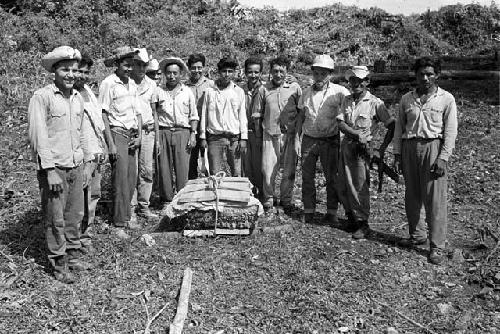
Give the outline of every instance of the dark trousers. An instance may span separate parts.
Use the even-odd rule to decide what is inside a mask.
[[[200,141],[198,137],[197,138],[197,143],[196,145],[191,151],[189,163],[189,170],[188,179],[191,180],[198,178],[198,160],[200,155],[200,153],[202,157],[205,153],[205,149],[200,146]]]
[[[336,214],[339,200],[336,185],[336,177],[338,165],[339,145],[339,136],[324,138],[315,138],[303,135],[301,150],[302,154],[302,199],[304,207],[304,213],[314,213],[316,208],[316,187],[315,183],[316,167],[317,161],[319,157],[326,180],[327,200],[327,213]]]
[[[179,191],[184,187],[188,179],[188,170],[189,166],[190,152],[187,147],[190,135],[189,129],[177,129],[160,129],[158,134],[161,151],[159,158],[159,179],[160,187],[159,191],[161,200],[165,202],[171,202],[174,196],[174,189],[173,184],[174,180],[173,175],[173,170],[175,170],[175,178],[176,190]]]
[[[242,165],[242,176],[248,177],[250,181],[257,191],[260,196],[263,196],[263,186],[262,163],[262,145],[263,141],[262,137],[258,138],[256,137],[254,132],[250,131],[248,133],[247,151],[241,161]]]
[[[92,236],[90,232],[91,227],[94,223],[95,219],[95,215],[98,202],[101,196],[101,182],[102,176],[100,171],[101,165],[96,163],[94,170],[92,174],[92,178],[90,182],[86,188],[84,188],[84,216],[82,221],[81,236],[81,242],[83,247],[89,246],[91,243],[91,238]]]
[[[217,135],[209,135],[207,139],[208,143],[208,157],[211,174],[215,174],[221,171],[224,171],[225,161],[228,165],[230,170],[231,176],[235,176],[237,177],[241,176],[241,156],[238,151],[239,141],[239,136]],[[224,158],[224,154],[226,157],[226,162]]]
[[[122,227],[127,225],[131,217],[131,200],[136,186],[137,178],[137,166],[136,149],[129,149],[129,141],[132,139],[127,135],[112,131],[113,140],[117,149],[117,160],[111,163],[112,171],[113,197],[113,221],[115,226]]]
[[[38,171],[37,176],[41,198],[41,202],[48,254],[48,258],[55,271],[60,271],[64,270],[64,264],[62,260],[70,252],[81,248],[80,237],[80,228],[84,210],[83,174],[83,166],[67,169],[54,168],[62,180],[62,192],[56,194],[50,190],[47,178],[47,172],[43,170]]]

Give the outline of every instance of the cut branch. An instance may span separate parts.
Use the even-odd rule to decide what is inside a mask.
[[[189,267],[185,269],[179,297],[177,311],[174,319],[172,323],[169,328],[169,334],[181,334],[183,329],[184,323],[187,316],[188,308],[189,297],[191,289],[192,277],[192,271]]]

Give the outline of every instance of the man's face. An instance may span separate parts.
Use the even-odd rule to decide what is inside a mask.
[[[151,79],[155,81],[157,85],[160,85],[161,79],[161,71],[157,70],[158,71],[150,71],[146,72],[146,75]]]
[[[320,67],[313,67],[312,69],[312,73],[314,82],[313,86],[317,89],[323,89],[324,86],[327,85],[330,79],[331,71],[328,69]]]
[[[127,78],[129,77],[133,67],[134,63],[134,61],[132,57],[128,57],[120,60],[119,60],[116,71],[117,76],[121,78]]]
[[[368,85],[368,80],[364,80],[357,77],[353,75],[349,79],[349,85],[353,94],[356,95],[363,94],[366,89]]]
[[[250,64],[245,70],[245,74],[247,78],[248,83],[252,85],[255,85],[260,80],[261,74],[261,70],[260,65],[256,64]]]
[[[286,66],[282,66],[280,65],[274,64],[270,72],[271,76],[271,80],[275,86],[279,86],[283,84],[287,75],[287,70]]]
[[[233,68],[223,68],[219,70],[219,76],[218,80],[221,85],[226,86],[234,79],[235,75],[235,69]]]
[[[176,64],[171,64],[167,66],[166,65],[164,74],[166,81],[167,86],[173,87],[177,85],[180,81],[181,75],[181,71],[180,67]]]
[[[145,78],[147,64],[138,59],[134,59],[133,62],[132,71],[131,69],[130,76],[135,80],[141,81]]]
[[[56,86],[62,91],[69,91],[74,87],[75,80],[78,76],[78,60],[62,60],[55,65],[54,72],[54,82]]]
[[[190,77],[191,81],[196,82],[202,77],[204,67],[201,61],[193,63],[189,67],[190,73]]]
[[[425,66],[427,67],[422,67],[417,70],[416,75],[416,79],[418,87],[422,90],[430,90],[436,87],[439,75],[437,74],[432,66]]]
[[[83,89],[84,85],[88,83],[90,79],[90,69],[88,65],[89,64],[86,64],[82,66],[80,65],[78,66],[77,75],[74,85],[74,88],[79,90]]]

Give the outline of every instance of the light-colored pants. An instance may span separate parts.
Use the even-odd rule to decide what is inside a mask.
[[[302,141],[301,149],[302,155],[302,199],[304,207],[304,213],[314,213],[316,208],[316,190],[315,181],[317,161],[319,157],[326,180],[327,200],[327,213],[336,215],[339,201],[335,182],[338,165],[339,143],[339,137],[335,136],[326,138],[314,138],[304,135]]]
[[[231,175],[237,177],[241,176],[241,155],[238,151],[239,141],[239,136],[211,135],[208,135],[207,139],[208,145],[208,157],[211,174],[216,174],[221,171],[225,171],[225,163],[228,164]]]
[[[154,151],[155,131],[150,131],[142,130],[142,137],[141,146],[138,155],[138,175],[137,186],[134,192],[132,200],[132,207],[138,206],[139,210],[144,210],[148,208],[150,203],[150,198],[153,186],[153,171]]]
[[[47,170],[39,170],[37,174],[41,199],[41,204],[48,254],[48,258],[55,271],[60,271],[64,270],[61,260],[67,256],[70,252],[81,248],[80,235],[80,226],[83,216],[84,211],[83,174],[83,167],[81,164],[79,167],[67,169],[54,168],[56,172],[62,180],[62,192],[56,193],[50,190],[47,178]]]
[[[80,238],[82,246],[89,246],[91,243],[92,234],[90,232],[95,220],[95,214],[98,202],[101,196],[101,180],[102,176],[100,170],[101,166],[97,163],[94,170],[92,174],[92,178],[90,182],[86,188],[84,188],[84,215],[82,223],[82,227],[81,231],[82,233]]]
[[[370,210],[370,195],[369,190],[370,184],[369,161],[369,152],[357,142],[344,138],[341,145],[340,154],[340,164],[338,176],[339,193],[347,215],[355,222],[364,221],[368,221]]]
[[[289,134],[272,136],[264,132],[263,136],[262,153],[262,162],[263,184],[264,202],[271,202],[275,196],[276,198],[275,189],[276,177],[280,167],[280,160],[283,160],[283,169],[280,187],[280,199],[282,205],[288,205],[292,204],[293,187],[294,187],[297,162],[297,156],[294,147],[295,134]]]
[[[425,226],[420,214],[423,205],[425,209],[425,218],[429,232],[430,248],[445,248],[447,228],[447,171],[443,177],[437,177],[430,172],[431,167],[434,163],[439,154],[441,145],[441,140],[437,139],[432,140],[426,139],[409,139],[403,140],[401,153],[403,174],[405,181],[405,206],[409,227],[410,236],[419,239],[425,238],[427,234]]]
[[[254,131],[248,131],[248,141],[247,150],[245,155],[242,159],[242,176],[248,177],[250,181],[257,191],[258,196],[262,196],[263,191],[262,189],[263,185],[262,168],[262,138],[256,138]]]

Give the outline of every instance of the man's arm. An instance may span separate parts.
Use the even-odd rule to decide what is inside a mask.
[[[108,153],[110,162],[114,162],[116,160],[117,154],[117,149],[114,142],[111,132],[109,119],[107,111],[103,109],[102,112],[102,116],[104,124],[104,136],[106,143],[108,147]]]
[[[209,94],[206,90],[203,96],[203,101],[201,110],[200,131],[199,137],[201,141],[200,142],[200,146],[204,148],[208,147],[207,146],[206,135],[206,131],[207,127],[208,117],[207,113],[209,100]]]
[[[198,125],[199,118],[198,113],[195,97],[191,90],[189,90],[188,93],[189,100],[188,104],[189,110],[189,123],[191,128],[190,131],[190,138],[188,144],[188,148],[192,148],[196,146],[196,136]]]
[[[406,116],[404,110],[404,95],[400,101],[397,115],[395,123],[395,127],[393,139],[393,151],[395,160],[394,162],[394,166],[397,172],[400,173],[402,172],[401,159],[401,153],[402,135],[404,131],[406,124]]]

